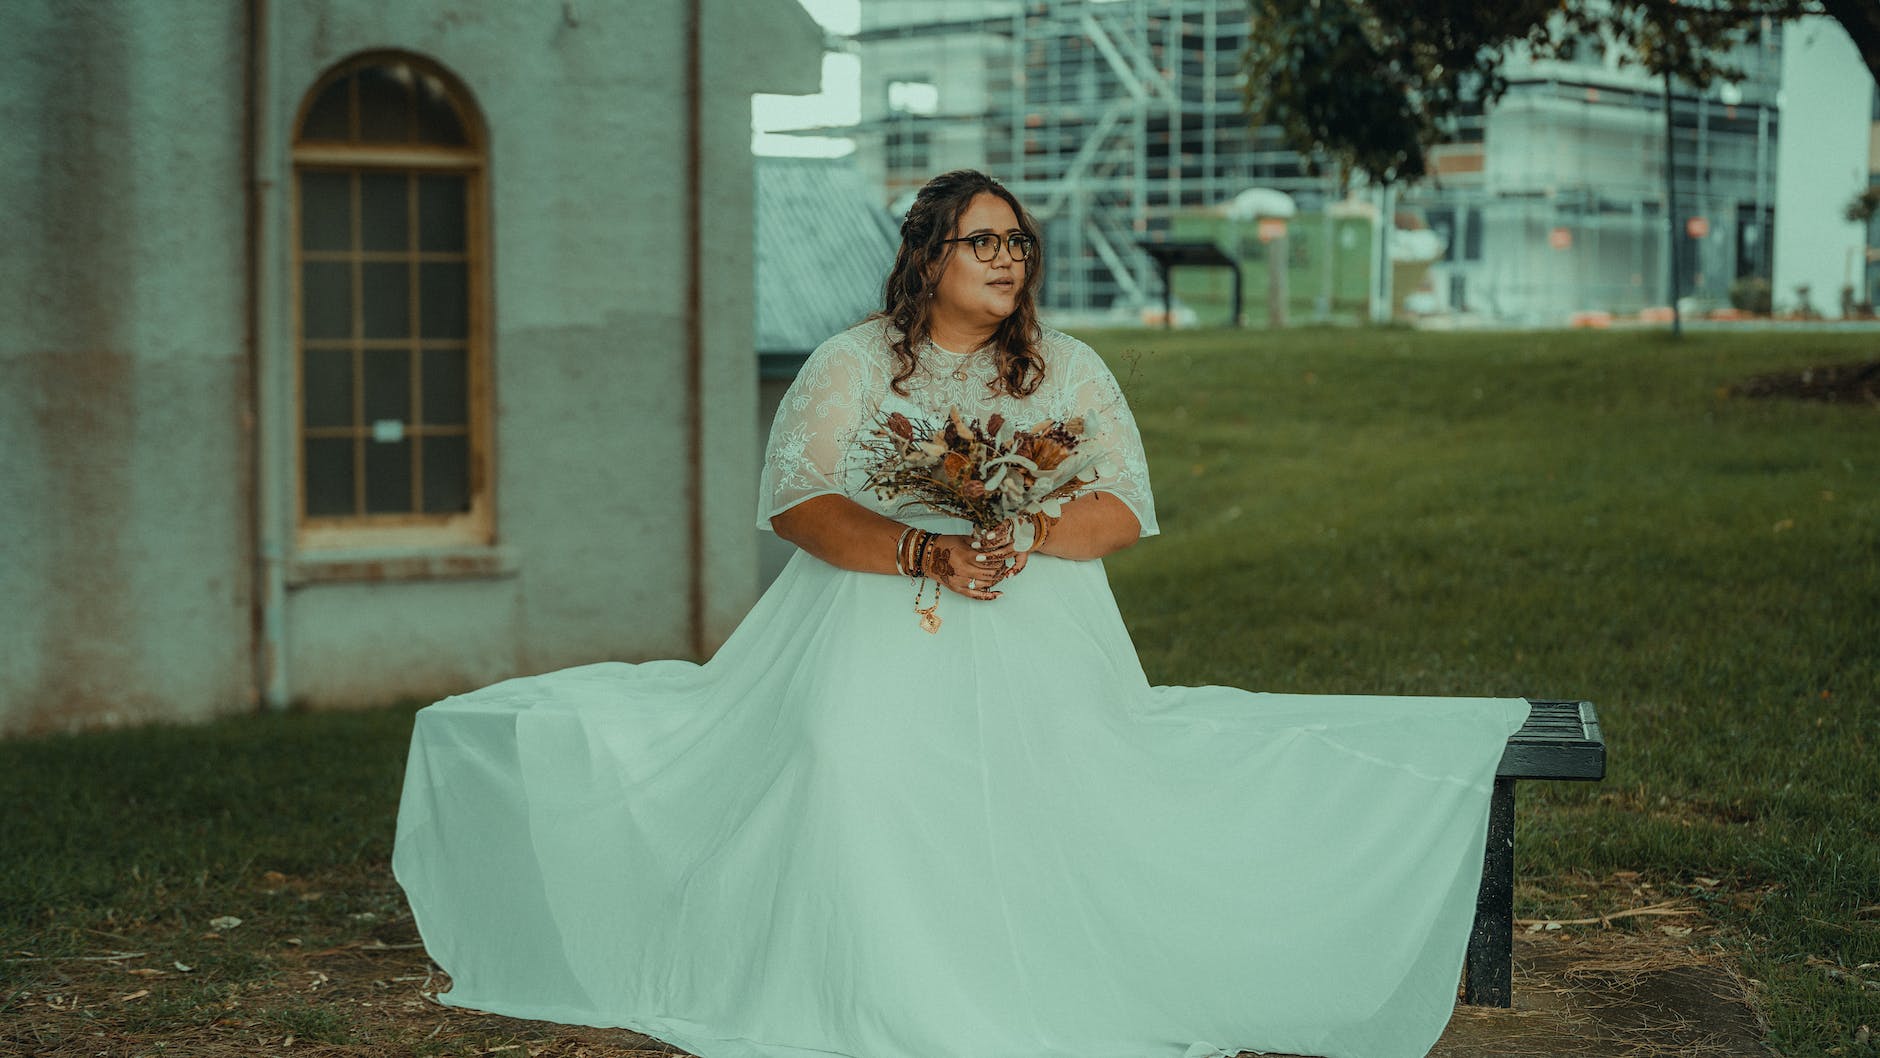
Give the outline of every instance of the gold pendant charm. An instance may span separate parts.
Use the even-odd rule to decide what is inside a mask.
[[[934,601],[924,608],[920,605],[927,583],[925,576],[918,581],[913,611],[919,616],[919,624],[922,629],[930,634],[936,634],[941,624],[941,620],[936,614],[941,588],[937,581],[934,585]]]
[[[953,373],[954,380],[962,382],[966,381],[968,377],[966,361],[963,358],[960,364]]]

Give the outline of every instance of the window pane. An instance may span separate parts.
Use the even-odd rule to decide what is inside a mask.
[[[462,349],[444,349],[428,348],[421,353],[423,422],[429,425],[464,426],[467,422],[467,352]]]
[[[349,264],[329,262],[305,262],[302,271],[302,297],[303,331],[306,338],[350,338],[352,330],[351,270]]]
[[[305,440],[303,476],[307,516],[351,515],[355,512],[353,440],[349,438],[311,438]]]
[[[410,266],[403,262],[370,262],[363,264],[362,287],[364,338],[402,338],[410,335],[410,293],[409,288]]]
[[[408,177],[404,174],[367,173],[361,175],[361,235],[365,250],[406,251],[410,245],[408,226]]]
[[[410,87],[411,71],[409,67],[401,63],[387,66],[369,66],[358,72],[360,139],[365,142],[409,142],[412,106]]]
[[[327,87],[309,109],[301,129],[301,140],[347,140],[351,138],[349,114],[351,77],[342,77]]]
[[[308,427],[348,426],[353,423],[353,385],[352,354],[350,350],[310,349],[303,353],[303,423]]]
[[[421,335],[427,338],[463,338],[467,336],[467,267],[461,262],[427,262],[421,265]]]
[[[423,439],[423,510],[436,513],[467,511],[469,506],[468,439],[462,436],[429,436]]]
[[[422,76],[418,79],[417,126],[417,137],[420,142],[454,146],[464,145],[467,140],[457,115],[447,98],[446,89],[435,77]]]
[[[366,513],[398,513],[412,511],[412,444],[409,438],[394,442],[381,442],[365,439]]]
[[[465,247],[465,179],[460,176],[426,176],[419,179],[420,215],[419,247],[424,251],[462,252]]]
[[[350,176],[344,173],[310,171],[300,174],[301,247],[308,251],[345,250],[350,248],[351,231]]]
[[[392,420],[409,425],[411,402],[409,353],[405,350],[367,349],[362,352],[363,362],[364,409],[365,425],[370,425],[381,420]]]

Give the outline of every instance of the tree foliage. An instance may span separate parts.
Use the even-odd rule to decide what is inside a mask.
[[[1779,21],[1810,13],[1830,13],[1847,27],[1869,66],[1880,74],[1880,10],[1871,0],[1548,0],[1249,0],[1254,20],[1246,57],[1248,108],[1256,123],[1278,125],[1289,145],[1307,157],[1330,162],[1342,172],[1361,172],[1378,182],[1414,182],[1428,174],[1427,149],[1443,140],[1458,118],[1500,97],[1508,87],[1503,65],[1515,55],[1568,59],[1589,47],[1615,50],[1621,61],[1698,86],[1743,77],[1730,61],[1729,51]]]
[[[1870,222],[1876,215],[1880,215],[1880,186],[1870,186],[1855,195],[1845,207],[1844,216],[1850,222],[1865,224]]]

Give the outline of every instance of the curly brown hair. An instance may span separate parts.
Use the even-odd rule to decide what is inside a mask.
[[[991,387],[1022,397],[1035,391],[1044,378],[1044,362],[1037,348],[1042,335],[1036,315],[1034,292],[1040,281],[1041,243],[1035,222],[1014,195],[995,179],[977,170],[960,169],[938,175],[921,188],[901,225],[901,243],[885,286],[883,309],[871,318],[886,320],[898,334],[890,342],[896,369],[891,384],[897,394],[908,395],[901,384],[917,370],[919,352],[931,335],[931,292],[959,243],[948,243],[960,218],[976,195],[990,193],[999,196],[1012,208],[1021,230],[1033,239],[1033,251],[1024,262],[1024,278],[1017,293],[1014,311],[994,331],[996,375]]]

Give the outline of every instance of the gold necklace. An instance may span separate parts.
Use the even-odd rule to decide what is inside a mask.
[[[961,382],[967,381],[969,377],[969,369],[978,357],[981,350],[976,350],[963,354],[954,353],[939,346],[928,338],[927,349],[937,356],[943,354],[957,360],[957,364],[950,376],[956,381]]]

